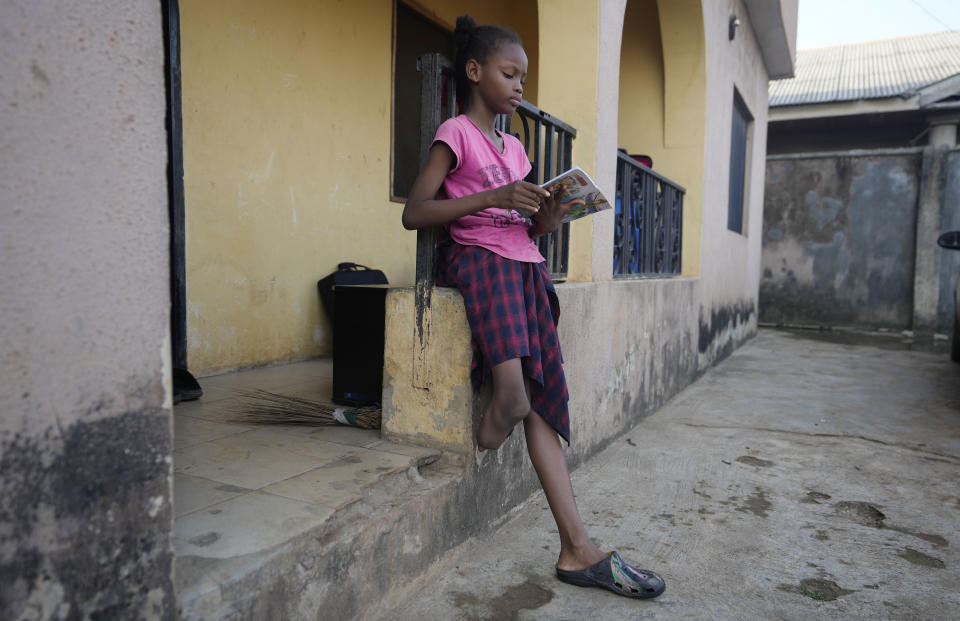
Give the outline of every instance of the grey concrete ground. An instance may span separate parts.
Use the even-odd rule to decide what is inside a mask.
[[[559,583],[552,574],[558,548],[555,526],[542,495],[533,498],[491,538],[468,542],[432,571],[432,580],[390,615],[390,619],[957,619],[960,608],[960,368],[944,354],[903,350],[889,339],[855,344],[826,342],[763,329],[757,337],[573,474],[580,511],[601,548],[618,550],[630,562],[662,573],[668,585],[664,595],[652,601],[629,600],[599,589],[586,589]]]

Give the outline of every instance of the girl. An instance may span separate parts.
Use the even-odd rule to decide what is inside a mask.
[[[528,451],[559,529],[561,547],[556,569],[558,579],[581,586],[601,586],[628,597],[647,598],[662,594],[665,584],[657,574],[629,567],[615,551],[604,555],[588,537],[579,515],[558,434],[569,443],[568,396],[556,326],[560,305],[534,238],[555,231],[574,202],[564,204],[537,185],[522,181],[532,168],[518,139],[495,130],[495,117],[500,114],[512,115],[521,102],[528,62],[518,35],[510,28],[478,24],[466,14],[458,18],[454,35],[457,46],[456,71],[462,114],[443,123],[437,131],[426,164],[413,185],[401,219],[406,230],[443,224],[446,234],[438,246],[438,285],[458,287],[463,296],[472,335],[473,361],[470,378],[477,389],[488,374],[493,378],[493,398],[482,418],[477,436],[479,450],[496,450],[522,420]]]

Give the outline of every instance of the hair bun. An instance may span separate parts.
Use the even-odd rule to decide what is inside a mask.
[[[466,47],[469,40],[479,27],[475,19],[467,13],[457,17],[454,33],[454,38],[458,48]]]
[[[476,21],[470,14],[465,14],[457,17],[455,31],[464,31],[470,33],[474,32],[479,27]]]

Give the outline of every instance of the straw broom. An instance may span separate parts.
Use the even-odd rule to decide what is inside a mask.
[[[367,429],[379,429],[381,422],[381,408],[374,406],[352,407],[342,407],[303,398],[279,394],[260,389],[239,392],[240,399],[233,417],[238,422],[259,424],[312,425],[347,425]]]

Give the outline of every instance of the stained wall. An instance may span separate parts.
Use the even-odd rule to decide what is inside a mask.
[[[704,0],[703,5],[705,45],[707,49],[706,88],[707,116],[705,134],[703,224],[701,234],[701,303],[698,351],[700,369],[704,369],[724,357],[755,332],[757,327],[757,307],[760,273],[767,115],[768,75],[748,11],[741,0],[719,3]],[[746,170],[743,182],[744,188],[742,232],[728,229],[733,104],[735,91],[741,96],[752,118],[747,132]],[[741,22],[732,39],[728,36],[730,15],[736,15]]]
[[[0,143],[0,257],[0,507],[0,619],[112,618],[174,619],[172,528],[168,222],[164,77],[164,43],[160,3],[132,3],[110,0],[56,4],[14,0],[0,4]]]
[[[776,156],[767,162],[763,236],[763,269],[760,292],[760,318],[762,322],[795,324],[910,329],[912,321],[917,206],[920,183],[922,153],[917,149],[895,153]]]

